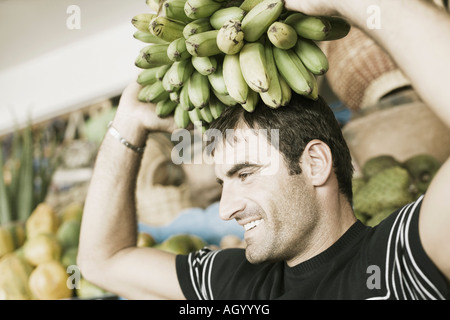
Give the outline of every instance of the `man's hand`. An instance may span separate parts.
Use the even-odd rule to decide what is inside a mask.
[[[155,104],[140,102],[137,97],[141,87],[135,80],[126,87],[126,89],[122,93],[117,112],[113,124],[124,136],[132,139],[133,134],[142,132],[145,136],[149,132],[162,131],[167,132],[171,132],[177,128],[175,124],[172,116],[163,119],[156,115],[155,110]],[[130,132],[130,136],[126,136],[126,132],[131,128],[136,129],[135,133]],[[140,140],[142,137],[135,137]]]

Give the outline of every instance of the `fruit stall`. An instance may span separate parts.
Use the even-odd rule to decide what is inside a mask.
[[[0,35],[11,44],[0,64],[1,113],[0,126],[0,300],[122,299],[116,295],[88,282],[77,267],[76,259],[84,204],[98,149],[117,108],[122,90],[133,80],[142,86],[137,97],[140,102],[156,104],[156,112],[161,118],[173,116],[177,127],[206,131],[213,120],[219,118],[226,108],[243,108],[252,113],[261,100],[268,108],[284,108],[295,93],[314,100],[320,95],[328,102],[341,126],[353,157],[355,172],[353,181],[354,211],[358,219],[373,227],[400,207],[414,200],[426,191],[431,180],[443,161],[450,155],[450,132],[413,93],[409,82],[390,59],[372,42],[342,19],[333,17],[314,17],[286,10],[281,0],[141,0],[125,1],[78,1],[76,5],[60,4],[49,9],[41,0],[0,3],[4,24],[25,6],[35,7],[42,19],[35,22],[40,32],[49,34],[48,39],[37,39],[28,44],[33,49],[27,51],[0,27]],[[152,247],[183,255],[208,245],[218,248],[245,247],[241,231],[231,228],[213,235],[188,229],[189,223],[179,222],[180,213],[192,208],[213,211],[216,217],[220,191],[215,182],[214,171],[176,165],[169,160],[173,144],[167,134],[150,135],[137,183],[137,207],[140,226],[136,246]],[[18,32],[29,35],[30,29],[21,27]],[[354,73],[365,73],[365,78],[353,77]],[[150,191],[155,195],[154,200],[145,197]],[[408,125],[412,121],[417,124],[414,128]]]

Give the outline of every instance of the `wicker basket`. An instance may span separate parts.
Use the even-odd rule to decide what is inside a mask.
[[[144,153],[137,181],[136,194],[136,202],[138,218],[140,221],[150,225],[157,226],[166,224],[170,222],[183,210],[192,206],[189,189],[183,178],[182,169],[176,166],[170,161],[171,157],[171,151],[173,147],[171,140],[164,133],[154,133],[149,136],[146,149]],[[176,186],[171,183],[177,180]]]
[[[402,87],[410,85],[409,81],[398,68],[387,53],[363,32],[353,26],[350,32],[345,38],[336,41],[322,42],[321,47],[328,57],[330,68],[326,75],[330,87],[339,99],[348,107],[352,110],[358,110],[372,105],[389,92]]]
[[[343,131],[344,137],[348,144],[354,160],[360,168],[370,158],[378,155],[389,154],[393,156],[399,161],[403,161],[416,154],[425,153],[435,156],[442,164],[450,155],[450,130],[426,105],[418,101],[385,108],[379,108],[375,109],[361,117],[353,119],[344,126]]]

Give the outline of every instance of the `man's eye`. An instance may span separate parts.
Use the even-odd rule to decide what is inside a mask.
[[[251,173],[245,172],[243,173],[239,173],[239,175],[238,176],[241,181],[245,181],[247,177],[251,175]]]

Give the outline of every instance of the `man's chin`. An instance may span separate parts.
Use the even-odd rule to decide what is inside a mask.
[[[255,248],[251,245],[247,245],[247,246],[245,250],[246,260],[252,264],[257,264],[269,261],[277,261],[270,255],[266,254],[258,250],[259,248]]]

